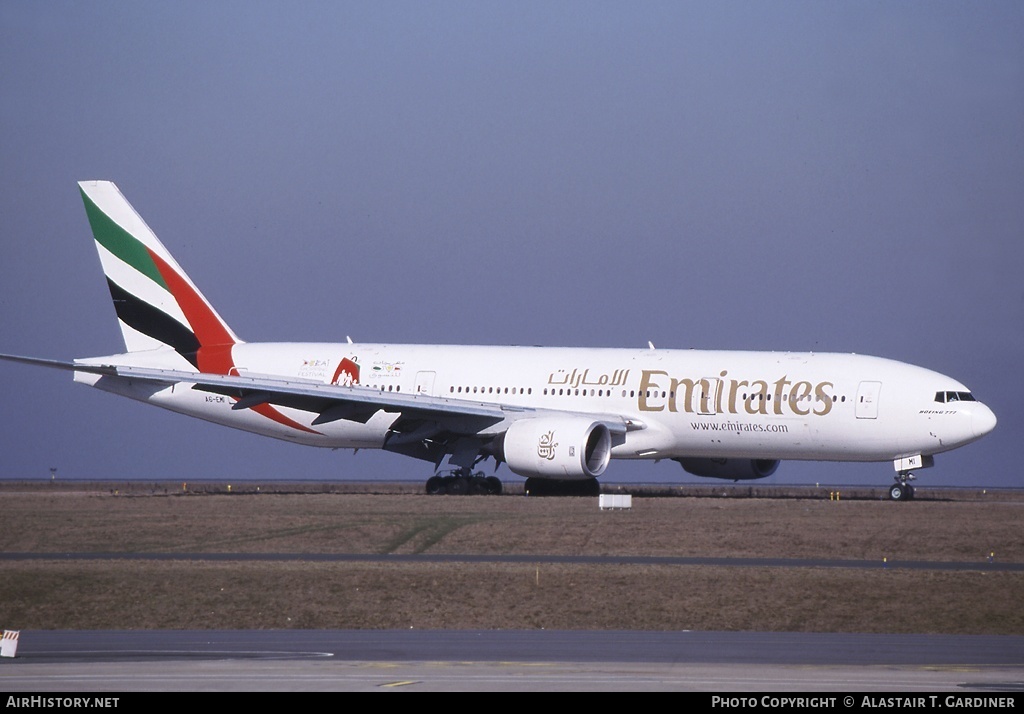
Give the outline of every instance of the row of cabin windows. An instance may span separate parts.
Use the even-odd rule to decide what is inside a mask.
[[[500,387],[486,387],[450,386],[449,393],[458,394],[523,394],[532,395],[532,388]],[[612,397],[612,390],[594,389],[552,389],[545,388],[542,394],[553,396],[583,396]],[[824,401],[820,395],[804,395],[798,399],[791,394],[787,397],[783,397],[783,401],[810,401],[814,398],[817,402]],[[772,400],[772,394],[764,394],[758,393],[748,395],[751,400]],[[621,397],[635,398],[637,394],[636,390],[621,390]],[[646,390],[645,398],[658,398],[659,394],[658,390]],[[840,396],[832,395],[831,402],[846,402],[846,396]],[[660,391],[660,398],[666,397],[675,398],[675,392]],[[748,394],[743,392],[742,399],[747,400]],[[707,398],[701,394],[702,399]]]
[[[460,387],[450,386],[450,393],[532,395],[532,388],[502,387]],[[585,396],[612,397],[612,390],[576,389],[545,389],[542,394],[556,396]],[[961,401],[976,401],[971,392],[940,391],[935,394],[935,401],[941,403],[949,403]],[[807,394],[797,399],[795,395],[791,394],[783,397],[782,401],[810,401],[813,395]],[[750,400],[765,401],[772,401],[772,394],[750,394]],[[383,385],[379,387],[380,391],[400,392],[400,385]],[[658,390],[646,390],[645,398],[658,398],[659,394]],[[675,392],[660,391],[660,398],[675,398]],[[831,402],[846,402],[846,396],[832,395]],[[629,398],[635,398],[636,394],[635,390],[628,390]],[[624,399],[627,395],[627,390],[622,390],[621,395]],[[814,396],[816,401],[823,401],[821,395]],[[744,401],[748,399],[748,394],[743,392],[742,397]],[[700,398],[705,400],[703,393]]]
[[[560,389],[556,391],[554,388],[549,390],[545,388],[543,393],[546,395],[559,395],[580,396],[597,396],[601,397],[608,396],[612,396],[612,390],[576,389]],[[622,390],[621,396],[624,397],[628,396],[626,390]],[[631,391],[629,396],[635,396]]]
[[[450,393],[496,394],[523,394],[532,395],[532,388],[503,387],[476,387],[450,386]]]
[[[454,393],[532,395],[532,388],[502,387],[460,387],[450,386],[450,392]],[[542,394],[556,396],[595,396],[599,397],[612,396],[612,390],[576,389],[545,389]],[[976,401],[971,392],[940,391],[936,393],[935,402],[948,403],[962,401]],[[772,401],[772,394],[750,394],[750,400]],[[813,395],[807,394],[797,399],[795,395],[791,394],[782,401],[810,401]],[[379,387],[380,391],[400,392],[400,385],[383,385]],[[646,390],[645,398],[658,398],[659,394],[658,390]],[[675,398],[675,392],[660,391],[660,398]],[[846,402],[846,396],[838,397],[834,394],[831,398],[832,402]],[[628,390],[629,398],[635,398],[636,390]],[[624,399],[627,395],[627,390],[622,390],[621,395]],[[748,399],[748,394],[743,392],[742,397],[744,401]],[[823,401],[820,395],[814,397],[816,401]],[[700,398],[705,400],[703,393]]]
[[[543,394],[557,396],[561,395],[576,396],[612,396],[611,390],[596,390],[596,395],[594,389],[564,389],[552,390],[545,389]],[[643,396],[647,398],[667,398],[675,399],[676,393],[671,391],[646,390]],[[749,395],[750,401],[761,400],[772,401],[772,394],[764,394],[758,393]],[[812,395],[808,394],[798,398],[791,394],[787,397],[783,397],[783,401],[808,401],[812,400]],[[621,390],[621,397],[635,398],[637,394],[636,390]],[[830,398],[834,402],[839,401],[846,402],[846,396],[839,397],[834,395]],[[748,393],[742,393],[742,400],[748,400]],[[707,395],[701,394],[699,399],[708,399]],[[814,398],[818,401],[824,401],[820,395]]]

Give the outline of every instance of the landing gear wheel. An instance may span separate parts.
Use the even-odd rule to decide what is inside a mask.
[[[891,499],[897,501],[904,501],[913,500],[915,493],[915,488],[909,484],[897,483],[889,488],[889,494]]]
[[[914,474],[908,471],[898,472],[895,478],[897,482],[891,486],[889,490],[890,499],[897,501],[902,501],[913,500],[916,491],[910,482],[915,479]]]
[[[494,476],[489,476],[484,479],[484,486],[485,488],[484,493],[488,495],[501,495],[502,491],[502,484],[500,479]]]
[[[435,475],[427,480],[425,488],[427,495],[439,495],[445,493],[446,489],[445,480],[440,476]]]

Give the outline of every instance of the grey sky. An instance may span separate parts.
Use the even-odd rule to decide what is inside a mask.
[[[1018,2],[708,2],[38,3],[0,2],[0,234],[8,258],[0,263],[0,351],[60,358],[116,353],[122,345],[75,181],[112,179],[243,339],[565,345],[839,351],[876,354],[930,367],[966,383],[1000,418],[996,432],[978,443],[939,458],[922,483],[1020,485],[1014,444],[1024,428],[1024,242],[1024,5]],[[65,374],[0,363],[7,423],[0,434],[0,478],[45,476],[52,465],[68,477],[221,478],[427,476],[429,465],[393,455],[312,450],[216,427],[73,385]],[[889,483],[892,466],[785,463],[770,481]],[[694,480],[669,464],[612,464],[605,478]]]

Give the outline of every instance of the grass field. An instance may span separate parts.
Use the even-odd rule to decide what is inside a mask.
[[[976,571],[601,564],[260,561],[0,560],[0,627],[17,629],[256,628],[435,628],[662,629],[1024,634],[1024,616],[1021,612],[1024,573],[986,571],[987,559],[1024,564],[1024,533],[1019,526],[1024,502],[1013,499],[920,500],[909,503],[818,498],[634,498],[631,511],[599,511],[596,498],[430,497],[412,493],[224,493],[195,494],[159,487],[30,488],[0,487],[0,551],[7,553],[290,553],[603,555],[959,561],[979,564]]]

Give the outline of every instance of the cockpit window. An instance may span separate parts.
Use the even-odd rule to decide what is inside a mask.
[[[962,401],[976,401],[972,394],[969,392],[941,391],[936,393],[935,401],[939,403],[948,403]]]

